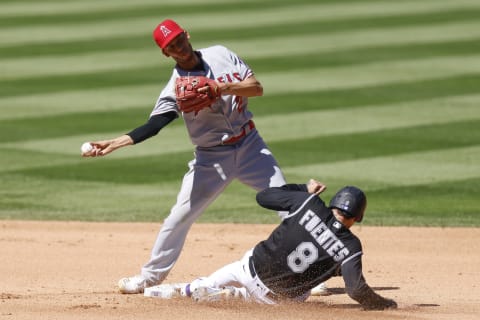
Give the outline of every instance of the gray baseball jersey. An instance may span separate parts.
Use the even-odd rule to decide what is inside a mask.
[[[147,286],[155,285],[163,281],[177,260],[179,256],[189,229],[194,222],[202,213],[223,191],[234,179],[258,191],[270,186],[280,186],[285,184],[285,179],[275,159],[254,126],[251,112],[247,110],[248,98],[232,95],[223,95],[211,107],[203,109],[196,114],[194,112],[182,114],[185,123],[192,142],[195,146],[195,158],[189,162],[189,170],[184,176],[177,200],[163,224],[152,250],[150,261],[143,266],[141,273],[146,280]],[[197,71],[185,71],[176,66],[168,83],[161,93],[151,114],[152,116],[174,111],[180,114],[176,101],[174,86],[177,76],[205,76],[220,82],[239,82],[252,76],[254,72],[238,56],[223,46],[215,46],[198,50],[203,66]]]
[[[222,140],[226,140],[230,137],[239,135],[242,131],[242,127],[252,118],[252,114],[247,109],[248,98],[230,95],[223,95],[209,108],[202,109],[198,114],[193,113],[183,114],[183,118],[185,122],[191,140],[194,145],[201,147],[210,147],[222,144]],[[219,45],[198,50],[201,54],[203,63],[204,71],[197,71],[189,72],[175,68],[171,77],[168,83],[161,93],[151,114],[151,116],[172,111],[179,113],[175,100],[175,81],[180,76],[204,76],[219,82],[238,82],[244,80],[253,75],[253,73],[249,66],[242,61],[237,55],[223,46]]]

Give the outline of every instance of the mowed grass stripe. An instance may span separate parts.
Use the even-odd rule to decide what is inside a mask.
[[[304,70],[264,73],[260,78],[266,91],[275,94],[289,91],[290,94],[319,90],[348,89],[392,83],[397,83],[444,78],[460,75],[475,74],[480,71],[480,55],[470,55],[468,56],[443,57],[424,59],[418,59],[398,61],[391,61],[333,68],[313,68],[309,70]]]
[[[366,158],[388,155],[398,155],[415,152],[433,150],[439,150],[480,145],[480,131],[475,129],[480,125],[480,119],[440,124],[414,126],[405,128],[391,129],[345,134],[339,134],[306,138],[300,137],[294,140],[277,140],[268,142],[269,147],[283,167],[293,167],[299,164],[315,164]],[[80,159],[79,154],[79,146],[81,142],[95,139],[93,135],[81,137],[77,136],[47,140],[42,140],[9,145],[4,144],[0,145],[0,149],[8,155],[9,159],[0,159],[0,172],[17,172],[24,169],[41,168],[60,166],[64,169],[64,165],[77,166],[81,161],[86,166],[95,165],[96,159]],[[169,154],[186,152],[193,149],[183,127],[174,127],[162,132],[158,138],[133,147],[123,149],[109,156],[110,161],[123,161],[127,159],[136,164],[138,158],[151,157],[157,158],[158,163],[162,163]],[[136,170],[149,170],[148,168],[140,167]]]
[[[32,4],[28,5],[29,12],[24,11],[26,5],[15,8],[11,5],[7,7],[0,5],[0,9],[5,9],[0,14],[0,16],[4,15],[0,21],[0,27],[29,26],[33,27],[43,25],[52,25],[52,20],[56,24],[68,25],[80,22],[85,23],[99,21],[117,20],[122,19],[136,17],[152,18],[154,15],[161,20],[165,17],[177,17],[178,15],[220,12],[225,12],[225,6],[218,4],[224,2],[225,4],[225,0],[211,0],[209,1],[191,1],[191,3],[172,1],[170,3],[155,1],[125,2],[117,3],[116,1],[86,2],[81,1],[65,3],[51,3],[46,6],[44,2],[40,7],[35,8]],[[237,0],[235,1],[227,1],[229,5],[236,6],[235,10],[238,14],[247,13],[258,10],[260,2],[263,10],[291,6],[291,1],[281,0]],[[299,5],[313,3],[317,3],[317,0],[297,0],[295,4]]]
[[[44,94],[32,94],[14,97],[0,98],[0,105],[5,112],[0,113],[0,120],[36,117],[45,117],[75,113],[86,113],[90,112],[107,115],[108,114],[115,116],[115,113],[123,109],[129,109],[136,113],[143,112],[146,119],[153,108],[160,92],[166,83],[159,82],[158,84],[150,85],[130,86],[106,88],[99,90],[97,88],[84,90],[63,91],[54,93]]]
[[[161,5],[156,1],[137,1],[134,5],[130,2],[105,1],[99,2],[93,1],[79,1],[66,3],[52,2],[43,2],[40,6],[34,3],[22,4],[14,4],[10,3],[0,5],[0,16],[22,25],[26,25],[50,22],[56,18],[62,23],[74,21],[78,21],[82,16],[86,21],[120,19],[127,17],[125,13],[131,13],[130,17],[141,15],[145,17],[151,17],[153,12],[161,12],[165,15],[187,13],[198,13],[203,11],[211,14],[221,9],[225,15],[225,6],[217,4],[222,0],[214,1],[173,1],[169,2],[163,1]],[[293,7],[290,1],[283,0],[271,1],[262,0],[252,1],[238,0],[226,2],[230,5],[241,2],[241,5],[236,6],[235,11],[241,14],[245,12],[252,15],[252,9],[257,9],[260,5],[262,9],[261,17],[265,20],[274,19],[283,14],[283,7],[289,7],[290,10],[301,7],[307,7],[314,12],[314,17],[318,19],[333,19],[385,15],[405,14],[413,12],[417,13],[451,11],[457,9],[472,9],[479,8],[478,2],[471,0],[459,0],[454,2],[443,0],[404,1],[399,3],[384,1],[342,1],[342,3],[328,1],[298,0]]]
[[[335,135],[354,134],[399,128],[407,128],[419,126],[480,119],[480,113],[478,107],[480,100],[480,95],[471,95],[398,104],[306,112],[299,112],[292,114],[277,115],[273,114],[254,118],[263,137],[270,143],[277,141],[289,141]],[[128,120],[128,117],[123,118],[123,122],[113,120],[107,114],[96,114],[89,117],[83,117],[76,115],[65,117],[58,116],[40,121],[36,119],[9,121],[2,121],[0,127],[3,147],[14,147],[41,151],[46,150],[53,152],[69,154],[77,154],[79,141],[86,140],[91,137],[90,132],[109,136],[118,135],[113,130],[120,126],[125,132],[142,123],[140,118]],[[159,141],[155,143],[158,147],[151,150],[146,146],[144,152],[158,153],[185,150],[190,150],[191,146],[185,134],[182,121],[178,120],[159,133]],[[89,136],[85,136],[84,132],[89,132]],[[75,136],[84,133],[81,137]],[[122,153],[128,156],[132,154]]]
[[[417,26],[440,23],[444,25],[457,21],[476,21],[480,16],[479,10],[457,10],[448,12],[432,13],[411,13],[407,15],[384,16],[330,21],[318,20],[299,23],[282,23],[259,28],[256,24],[252,24],[231,29],[191,30],[192,40],[196,43],[201,43],[231,41],[230,39],[256,41],[268,41],[272,36],[309,35],[316,37],[320,34],[336,33],[351,30],[387,28],[402,26]],[[0,53],[0,58],[18,57],[37,57],[43,55],[65,55],[69,54],[76,55],[93,52],[127,50],[127,49],[144,50],[152,47],[153,41],[150,34],[143,33],[137,35],[112,37],[101,39],[88,39],[73,41],[67,40],[60,43],[40,43],[33,47],[28,44],[21,44],[4,48]]]
[[[64,180],[55,180],[55,192],[51,192],[51,180],[25,177],[20,183],[18,176],[7,176],[3,181],[13,188],[4,190],[0,198],[1,216],[5,219],[74,220],[97,221],[160,221],[166,217],[173,202],[180,185],[173,183],[143,184],[136,184],[134,188],[129,184],[119,184]],[[480,226],[478,219],[478,201],[474,195],[479,194],[480,178],[473,178],[411,186],[389,187],[371,190],[366,186],[361,187],[366,191],[369,202],[366,216],[363,223],[368,225],[457,226]],[[278,223],[278,216],[274,214],[267,214],[254,201],[255,194],[252,190],[234,182],[206,211],[198,222],[229,223]],[[333,180],[324,180],[329,187],[321,197],[328,200],[338,188],[344,186]],[[25,189],[27,183],[31,188]]]
[[[1,216],[6,219],[76,220],[99,221],[160,221],[166,217],[173,203],[179,187],[179,183],[162,183],[160,176],[158,184],[136,184],[133,189],[131,184],[125,184],[67,180],[55,180],[55,193],[51,188],[51,179],[24,177],[20,180],[18,175],[4,175],[2,181],[12,187],[2,191],[0,199]],[[370,202],[364,224],[375,225],[474,226],[480,226],[478,219],[478,201],[476,196],[480,190],[480,178],[471,178],[408,186],[373,188],[362,184]],[[278,216],[266,214],[254,201],[255,191],[234,182],[203,214],[198,222],[278,223]],[[344,186],[336,179],[324,180],[329,187],[322,197],[328,200],[338,188]],[[310,177],[301,176],[304,180]]]
[[[416,4],[420,4],[425,7],[427,12],[432,9],[431,4],[426,6],[421,2],[413,1],[409,7],[405,3],[385,2],[373,2],[368,5],[363,3],[357,7],[348,3],[340,5],[336,10],[337,14],[328,11],[322,6],[317,4],[297,5],[289,7],[283,7],[266,11],[251,11],[240,20],[237,13],[229,11],[204,15],[197,14],[193,15],[176,16],[176,20],[182,24],[188,23],[188,30],[202,30],[217,29],[220,24],[224,29],[233,28],[238,28],[247,24],[253,24],[259,27],[267,27],[272,24],[289,23],[298,23],[297,17],[301,16],[303,21],[308,21],[322,19],[334,20],[349,17],[359,17],[382,16],[386,15],[389,9],[398,14],[399,8],[403,8],[404,12],[415,12]],[[64,41],[101,38],[109,38],[117,36],[134,35],[139,35],[151,32],[152,27],[158,23],[158,13],[150,17],[132,18],[124,18],[112,21],[91,22],[87,25],[80,23],[58,26],[59,25],[38,26],[32,29],[28,26],[10,27],[0,31],[0,43],[2,47],[6,47],[23,43],[56,43]],[[468,1],[468,8],[475,9],[480,4]],[[461,8],[461,3],[455,2],[455,8]]]
[[[480,173],[476,160],[480,155],[480,145],[466,147],[414,152],[390,155],[380,155],[368,158],[360,158],[326,163],[318,162],[292,166],[282,165],[283,172],[289,177],[317,177],[323,179],[367,186],[371,189],[380,189],[390,186],[407,186],[475,178],[480,178]],[[74,163],[33,167],[11,171],[8,173],[18,175],[59,180],[90,181],[100,182],[141,184],[158,183],[160,178],[163,183],[174,183],[187,170],[186,163],[193,158],[191,152],[183,152],[160,155],[156,157],[147,156],[136,158],[134,162],[129,159],[87,159]],[[318,158],[323,155],[317,151]],[[282,158],[278,158],[281,164]]]
[[[174,62],[165,58],[160,50],[152,46],[149,50],[138,50],[137,52],[128,50],[113,52],[104,52],[74,56],[56,57],[48,57],[12,59],[5,60],[4,72],[0,75],[0,79],[10,81],[27,78],[33,81],[42,81],[41,77],[46,77],[63,76],[68,80],[68,76],[73,77],[84,74],[92,76],[108,76],[108,72],[114,73],[115,71],[128,72],[130,76],[135,76],[135,73],[149,72],[152,76],[156,74],[168,79],[172,72]],[[125,74],[120,78],[127,78]],[[56,82],[54,77],[51,82]],[[79,79],[80,85],[83,79]],[[58,77],[59,81],[63,79]]]
[[[315,137],[325,135],[355,133],[382,130],[389,128],[406,128],[419,125],[436,124],[480,118],[480,111],[478,107],[480,100],[480,95],[471,95],[429,100],[415,101],[396,104],[327,110],[301,112],[279,115],[274,114],[255,119],[261,128],[266,128],[261,132],[266,141],[285,140],[307,137]]]
[[[255,38],[254,33],[250,32],[247,39],[237,39],[238,29],[222,32],[228,38],[221,42],[242,56],[250,58],[271,57],[293,54],[322,53],[340,50],[365,48],[373,46],[385,46],[389,45],[437,43],[443,41],[454,41],[475,39],[480,37],[479,24],[478,20],[473,22],[441,23],[426,26],[409,24],[391,28],[379,27],[368,29],[355,28],[346,31],[325,33],[317,32],[315,28],[292,33],[283,33],[273,28],[264,31],[268,32],[266,36],[261,38]],[[59,49],[62,55],[71,54],[75,56],[93,51],[143,50],[151,52],[155,45],[151,37],[152,26],[148,26],[138,35],[128,37],[128,33],[118,31],[126,27],[119,23],[115,28],[119,39],[108,36],[103,36],[98,39],[94,36],[88,37],[84,35],[92,44],[82,39],[78,39],[68,34],[69,30],[55,29],[60,33],[65,32],[65,44],[59,44],[67,47]],[[43,59],[38,55],[43,51],[41,46],[56,47],[49,41],[39,43],[33,47],[30,42],[26,48],[12,47],[9,54],[8,48],[3,48],[0,53],[4,52],[12,57],[14,52],[27,50],[34,59]],[[196,37],[197,29],[191,29],[193,47],[202,47],[214,44],[221,41],[210,36],[203,40]],[[100,29],[96,32],[92,30],[93,35],[101,35],[104,29]],[[8,45],[0,40],[0,47]],[[75,41],[80,41],[77,45]],[[77,51],[79,47],[83,48]]]
[[[144,86],[131,86],[97,89],[82,90],[47,94],[34,94],[27,96],[0,98],[0,104],[7,112],[0,113],[0,130],[5,127],[16,128],[8,123],[21,127],[36,126],[41,123],[58,123],[62,121],[88,123],[96,131],[103,132],[103,127],[108,131],[124,130],[124,125],[141,119],[146,120],[163,86],[160,82],[158,85]],[[315,111],[380,105],[460,95],[469,95],[478,93],[478,84],[480,80],[480,74],[473,74],[446,78],[368,86],[359,88],[353,88],[306,92],[299,94],[283,93],[274,95],[266,91],[264,97],[250,98],[250,106],[256,117],[267,116],[274,114],[294,114],[300,111]],[[79,133],[78,129],[73,124],[70,128],[71,135]],[[16,137],[15,130],[10,132],[4,131],[8,136]],[[37,119],[44,118],[43,122]],[[103,119],[112,120],[107,122]]]
[[[251,59],[283,57],[287,56],[328,53],[333,55],[336,51],[355,50],[380,46],[385,47],[395,45],[437,43],[444,41],[466,41],[480,38],[480,22],[463,23],[439,25],[425,27],[421,26],[411,26],[395,28],[364,30],[360,30],[331,34],[302,34],[278,36],[274,34],[269,38],[261,41],[243,40],[229,40],[224,43],[247,61]],[[144,40],[148,47],[136,48],[121,50],[115,50],[109,53],[101,52],[85,53],[58,57],[38,56],[19,58],[7,58],[2,60],[3,76],[7,78],[27,76],[28,72],[33,75],[65,74],[66,70],[72,70],[69,72],[86,72],[94,70],[96,66],[102,70],[114,69],[123,61],[125,65],[146,66],[160,65],[166,61],[155,46],[148,31],[148,40]],[[218,42],[199,43],[192,37],[192,43],[196,47],[210,46]]]
[[[463,56],[435,57],[424,59],[402,60],[373,63],[351,66],[327,68],[312,68],[309,70],[302,70],[279,72],[264,73],[260,78],[266,91],[272,94],[286,92],[295,93],[308,91],[363,87],[367,86],[442,78],[451,77],[457,75],[474,74],[480,72],[480,55],[468,55]]]
[[[96,0],[68,1],[68,2],[56,0],[43,1],[40,3],[36,1],[30,0],[28,1],[16,1],[12,2],[4,1],[0,6],[0,17],[23,16],[32,19],[43,17],[47,17],[52,18],[56,16],[74,16],[77,14],[87,15],[93,12],[109,12],[126,11],[130,10],[134,12],[140,8],[163,8],[187,6],[197,7],[201,4],[208,6],[217,5],[225,0],[162,0],[162,6],[158,6],[158,0],[137,0],[134,2],[126,0],[110,0],[94,1]],[[228,0],[233,4],[241,2],[250,2],[254,0]],[[263,0],[261,1],[266,3],[269,1]],[[280,2],[283,0],[277,0]]]
[[[72,156],[76,157],[80,155],[80,145],[86,141],[92,141],[102,139],[113,138],[125,133],[134,128],[133,124],[124,125],[125,131],[96,132],[95,130],[100,128],[93,128],[86,134],[84,133],[88,130],[84,129],[82,135],[72,135],[65,131],[65,125],[62,130],[58,130],[58,135],[48,139],[37,139],[28,141],[12,143],[0,143],[0,150],[4,150],[9,153],[12,150],[44,153],[53,155]],[[156,136],[143,143],[128,147],[109,155],[110,159],[126,158],[161,155],[174,153],[193,152],[193,146],[188,138],[186,130],[181,120],[177,120],[175,124],[171,124]],[[25,166],[16,162],[3,164],[1,171],[13,168],[24,168]],[[43,167],[42,161],[37,164]],[[66,159],[68,162],[72,159]],[[137,125],[143,124],[139,122]]]
[[[73,156],[73,154],[62,154],[49,152],[45,152],[37,150],[28,150],[23,148],[0,146],[0,151],[2,155],[0,158],[0,172],[2,176],[2,182],[4,176],[6,176],[9,171],[15,172],[13,171],[31,168],[39,168],[39,167],[64,165],[77,163],[83,160],[80,156],[80,146],[78,146],[78,140],[75,144],[78,151],[77,156]]]
[[[308,164],[323,163],[375,157],[385,155],[398,155],[415,152],[434,150],[439,150],[472,146],[480,146],[480,130],[476,129],[480,127],[480,117],[479,119],[428,125],[422,125],[397,128],[387,128],[382,130],[362,132],[357,132],[346,134],[336,134],[327,136],[321,135],[315,137],[305,138],[299,137],[294,140],[275,140],[268,143],[269,147],[280,161],[281,166],[293,167],[300,164]]]
[[[291,167],[284,167],[284,172],[288,175],[293,174],[314,177],[319,177],[323,179],[349,181],[353,184],[368,185],[372,190],[374,185],[381,189],[387,186],[409,186],[474,178],[480,178],[480,173],[478,162],[480,155],[480,145],[475,146],[422,152],[415,152],[399,155],[389,155],[355,160],[339,161],[332,163],[325,163],[302,165]]]
[[[451,181],[446,181],[410,186],[391,187],[374,190],[368,190],[367,194],[369,201],[366,223],[370,224],[383,225],[400,225],[449,226],[460,226],[465,227],[480,226],[478,219],[478,195],[480,192],[480,178],[473,178],[469,179],[458,179]]]
[[[330,15],[316,19],[302,21],[301,25],[294,21],[273,21],[260,29],[256,24],[250,25],[244,25],[235,29],[230,28],[219,31],[213,29],[199,34],[207,33],[216,39],[228,39],[232,37],[252,37],[252,32],[256,38],[270,36],[274,34],[293,34],[337,31],[358,28],[382,27],[415,24],[430,24],[436,22],[449,23],[459,20],[465,21],[478,18],[480,6],[449,6],[453,3],[446,3],[447,7],[425,7],[420,11],[405,10],[406,6],[402,6],[402,10],[395,10],[384,15],[366,16],[351,16],[336,18],[332,20]],[[24,26],[36,27],[53,23],[65,25],[80,23],[89,23],[97,21],[117,20],[126,18],[141,17],[151,20],[152,12],[163,12],[163,16],[171,16],[176,17],[180,14],[204,12],[223,12],[225,7],[206,3],[198,6],[194,5],[186,6],[182,5],[178,6],[161,5],[149,6],[141,6],[126,9],[120,8],[104,11],[75,12],[70,14],[61,14],[39,15],[30,17],[25,15],[3,17],[0,21],[0,27],[12,27]],[[274,8],[278,9],[285,6],[291,8],[291,2],[265,1],[261,4],[263,12],[268,12]],[[235,10],[239,15],[243,12],[248,14],[258,10],[259,2],[244,3]],[[311,0],[307,1],[296,2],[296,7],[307,4],[318,4],[317,2]],[[324,8],[326,4],[322,2],[322,7],[319,11],[325,13]]]
[[[268,72],[284,70],[292,70],[311,69],[312,66],[319,67],[327,67],[350,66],[375,62],[383,62],[407,59],[419,59],[435,57],[470,55],[480,52],[480,38],[475,39],[456,41],[444,41],[436,43],[402,44],[366,47],[353,50],[346,49],[325,53],[310,53],[298,55],[290,55],[278,57],[253,58],[248,60],[249,64],[260,77],[263,72]]]
[[[364,29],[371,29],[399,27],[408,25],[413,26],[422,26],[457,23],[461,21],[466,22],[479,20],[480,12],[478,8],[469,8],[467,9],[456,9],[445,11],[414,12],[410,11],[402,12],[396,12],[389,15],[369,17],[354,17],[331,20],[327,19],[322,19],[310,21],[302,21],[302,23],[283,23],[273,24],[266,27],[260,28],[256,26],[246,26],[233,30],[230,29],[219,31],[214,30],[202,31],[195,33],[195,38],[203,39],[207,40],[212,39],[252,38],[258,40],[270,38],[273,35],[323,34],[343,32]]]
[[[273,35],[268,39],[255,42],[244,40],[237,41],[233,40],[225,41],[223,43],[237,52],[240,50],[241,55],[249,58],[264,57],[268,56],[273,57],[289,55],[315,53],[334,53],[340,50],[356,50],[376,46],[390,46],[402,44],[416,44],[437,43],[442,41],[463,40],[469,40],[478,38],[480,22],[461,22],[463,23],[441,24],[437,24],[425,26],[406,26],[390,28],[364,29],[342,32],[324,33],[290,36],[285,36]]]
[[[110,68],[115,65],[122,70],[100,72],[104,64],[100,64],[102,67],[96,68],[97,72],[91,73],[79,72],[77,68],[82,68],[82,64],[69,69],[70,61],[57,64],[55,69],[49,71],[48,62],[42,65],[46,67],[42,71],[53,73],[57,71],[69,75],[62,75],[43,77],[34,77],[27,67],[23,68],[24,75],[17,70],[5,73],[1,78],[6,78],[10,76],[23,79],[15,80],[0,80],[0,93],[13,95],[17,92],[23,94],[27,89],[30,93],[39,92],[49,92],[59,90],[73,90],[93,88],[106,88],[117,86],[158,83],[168,78],[171,73],[172,66],[170,60],[163,60],[159,59],[149,67],[137,68],[131,68],[131,61],[135,64],[143,64],[154,55],[149,54],[148,57],[142,57],[141,61],[135,59],[124,64],[122,60],[113,59],[114,63],[106,66]],[[372,48],[356,51],[343,51],[333,54],[306,55],[294,58],[293,56],[267,59],[250,59],[250,64],[261,79],[263,72],[311,69],[313,65],[330,67],[352,65],[377,61],[389,61],[406,57],[418,59],[423,57],[442,56],[461,54],[469,55],[480,51],[480,38],[474,41],[441,43],[436,45],[428,45],[393,47]],[[108,56],[104,56],[105,61],[109,61]],[[93,65],[87,69],[94,69]],[[71,74],[74,70],[78,73]]]
[[[0,113],[0,119],[3,120],[25,118],[46,118],[47,121],[52,117],[75,113],[97,113],[99,117],[110,117],[117,120],[121,118],[123,109],[127,109],[136,114],[141,113],[146,120],[154,106],[158,96],[166,83],[159,82],[158,84],[152,85],[138,85],[97,89],[75,90],[44,94],[41,93],[4,98],[0,98],[0,105],[5,112]],[[88,116],[93,119],[97,117],[91,114]]]
[[[436,98],[445,98],[451,96],[470,95],[478,93],[478,84],[480,81],[480,74],[463,75],[438,79],[423,80],[398,83],[381,84],[357,88],[352,88],[305,92],[298,94],[292,94],[288,92],[281,94],[270,95],[267,90],[264,96],[258,99],[252,99],[250,103],[251,107],[255,112],[256,116],[264,116],[274,114],[288,114],[307,111],[330,110],[345,108],[352,108],[368,106],[374,106],[404,102],[413,102],[419,100],[426,100]]]
[[[322,67],[303,70],[276,71],[262,74],[259,78],[266,91],[271,94],[282,93],[288,91],[292,93],[310,91],[360,87],[390,83],[394,83],[442,78],[465,74],[474,74],[480,72],[480,55],[463,55],[459,56],[435,57],[424,59],[401,60],[395,61],[384,61],[376,63],[369,63],[352,66]],[[118,81],[113,83],[108,81],[111,77],[107,74],[105,79],[101,77],[90,77],[91,81],[77,82],[76,77],[69,77],[70,83],[66,81],[59,83],[43,81],[37,85],[32,81],[24,80],[31,85],[23,87],[18,87],[16,82],[12,81],[4,82],[0,90],[0,97],[23,95],[26,90],[32,94],[78,89],[118,86]],[[128,78],[122,78],[127,82],[119,85],[132,85]],[[168,76],[164,75],[164,79],[169,78],[170,72]],[[153,76],[149,79],[154,80]]]
[[[136,53],[129,51],[99,53],[60,58],[56,57],[49,57],[29,59],[9,59],[4,61],[3,72],[0,76],[0,85],[5,91],[18,90],[25,86],[50,85],[55,87],[60,83],[64,86],[70,82],[76,86],[84,84],[99,83],[108,79],[108,83],[113,85],[117,83],[123,85],[127,83],[136,84],[153,82],[152,78],[156,80],[166,78],[171,74],[173,63],[170,59],[165,59],[155,47],[150,50],[140,50]],[[333,67],[403,59],[414,59],[444,56],[467,55],[480,52],[480,38],[472,40],[462,41],[454,41],[426,44],[410,44],[389,46],[369,47],[356,50],[339,50],[332,53],[322,53],[298,55],[289,55],[278,57],[262,57],[248,59],[248,63],[258,75],[264,72],[306,69],[310,69],[314,66],[319,67]],[[129,77],[124,76],[128,71]]]
[[[187,164],[193,157],[192,150],[189,151],[165,154],[155,157],[148,156],[135,158],[133,162],[131,158],[123,159],[114,159],[110,157],[98,158],[81,159],[79,154],[77,162],[64,164],[36,166],[10,171],[8,172],[12,174],[44,179],[61,180],[106,182],[113,183],[144,184],[161,183],[174,183],[178,181],[188,169]]]
[[[168,212],[169,207],[173,204],[175,196],[180,186],[176,183],[161,183],[161,178],[159,178],[160,183],[154,186],[148,185],[136,184],[133,189],[131,184],[118,184],[84,181],[43,179],[39,177],[32,177],[17,175],[2,175],[2,182],[8,184],[9,188],[0,190],[0,216],[4,219],[13,219],[17,220],[28,219],[53,220],[121,221],[139,221],[143,220],[160,221]],[[135,203],[135,208],[131,207]]]

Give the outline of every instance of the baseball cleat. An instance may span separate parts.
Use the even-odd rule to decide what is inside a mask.
[[[226,287],[222,289],[218,288],[203,287],[199,287],[193,291],[192,296],[191,294],[192,299],[196,302],[209,302],[222,301],[227,300],[233,298],[238,298],[239,296],[237,290],[233,287]]]
[[[124,294],[134,294],[143,293],[146,286],[146,279],[142,276],[140,275],[136,275],[136,276],[124,278],[120,279],[118,283],[119,291]]]
[[[328,289],[325,283],[321,283],[315,287],[311,289],[311,295],[314,296],[327,296],[331,294]]]

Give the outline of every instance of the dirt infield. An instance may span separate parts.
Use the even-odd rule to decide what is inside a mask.
[[[370,319],[374,316],[383,319],[480,319],[480,250],[471,244],[480,243],[480,229],[356,227],[352,229],[362,240],[364,247],[364,273],[368,283],[383,295],[393,298],[399,303],[399,309],[388,311],[364,311],[343,292],[343,281],[336,277],[327,283],[333,294],[326,297],[313,297],[303,304],[279,306],[264,306],[251,303],[230,302],[223,304],[198,305],[187,299],[164,300],[136,295],[122,295],[116,292],[116,284],[119,278],[136,273],[146,260],[160,224],[134,223],[21,222],[17,221],[0,221],[0,273],[2,277],[0,284],[0,320],[19,319],[249,319]],[[168,277],[167,282],[183,282],[209,273],[226,263],[239,259],[247,249],[263,238],[273,229],[274,225],[196,224],[191,231],[180,260]]]

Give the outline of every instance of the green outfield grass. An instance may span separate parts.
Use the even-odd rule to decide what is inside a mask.
[[[425,0],[417,1],[359,0],[337,1],[299,0],[294,3],[284,0],[128,0],[8,1],[0,2],[0,200],[0,219],[115,221],[163,221],[174,202],[193,150],[181,120],[175,121],[153,138],[136,146],[122,149],[104,158],[86,159],[80,157],[80,146],[84,141],[111,138],[129,131],[146,121],[160,91],[169,79],[174,62],[163,57],[151,38],[152,29],[164,18],[173,18],[189,30],[194,48],[222,44],[236,52],[254,69],[265,90],[265,96],[250,99],[255,122],[281,166],[289,182],[305,182],[312,177],[323,181],[329,186],[323,197],[327,200],[344,184],[354,184],[364,189],[368,197],[368,210],[364,223],[370,225],[446,226],[480,226],[480,2],[475,0]],[[255,202],[255,192],[235,181],[204,213],[200,222],[278,223],[277,214],[258,207]]]

